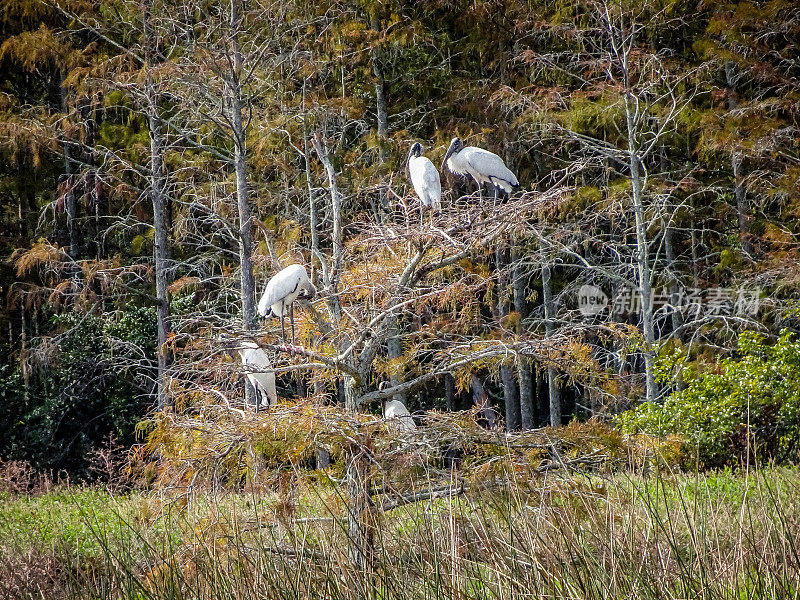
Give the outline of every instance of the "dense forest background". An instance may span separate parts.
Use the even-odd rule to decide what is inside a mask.
[[[798,328],[800,173],[800,7],[788,0],[723,2],[634,0],[608,2],[426,1],[113,0],[48,2],[7,0],[0,11],[0,393],[0,459],[31,459],[38,467],[85,474],[93,451],[114,437],[123,446],[135,443],[135,426],[150,410],[186,411],[199,402],[237,402],[248,396],[240,365],[225,354],[221,333],[257,340],[272,355],[281,395],[377,412],[380,399],[395,397],[414,411],[479,408],[490,425],[525,429],[591,417],[606,419],[645,403],[619,422],[634,427],[655,422],[659,433],[672,433],[688,422],[724,421],[709,461],[725,462],[742,418],[736,407],[759,398],[765,448],[792,458],[798,438],[787,426],[800,418],[800,403],[785,404],[798,387],[770,389],[776,380],[791,381],[799,364],[791,332]],[[455,135],[500,155],[522,183],[510,198],[499,198],[443,171],[443,211],[421,216],[406,170],[407,150],[417,140],[437,166]],[[290,263],[306,264],[321,294],[312,306],[298,307],[296,343],[282,345],[277,321],[258,322],[254,304],[270,276]],[[743,385],[756,385],[745,398],[736,395]]]

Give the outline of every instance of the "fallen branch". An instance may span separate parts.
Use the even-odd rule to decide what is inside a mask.
[[[304,558],[318,560],[322,561],[329,560],[329,556],[325,553],[320,551],[308,549],[298,549],[287,547],[273,546],[269,547],[255,548],[244,546],[239,546],[240,549],[253,553],[260,553],[267,552],[273,554],[285,556],[293,558]],[[227,537],[232,538],[235,536],[228,536]]]
[[[425,500],[438,498],[451,497],[465,493],[469,488],[462,481],[455,487],[449,484],[433,488],[420,492],[405,494],[389,501],[385,501],[381,507],[384,512],[392,510],[401,506]]]

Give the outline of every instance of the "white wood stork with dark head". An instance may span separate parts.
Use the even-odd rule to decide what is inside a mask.
[[[519,185],[517,178],[506,166],[503,160],[497,155],[487,150],[481,148],[470,146],[465,147],[460,137],[454,137],[443,160],[442,169],[446,166],[451,172],[461,175],[469,175],[477,183],[480,192],[483,183],[488,183],[495,189],[495,198],[499,189],[509,194],[512,192],[514,187]]]
[[[237,352],[246,371],[246,377],[255,390],[256,394],[256,407],[262,405],[271,406],[277,402],[276,378],[268,354],[253,341],[245,340],[238,340],[228,335],[223,334],[222,339],[224,344],[230,353]]]
[[[441,210],[441,183],[439,173],[433,163],[426,157],[422,156],[423,146],[419,143],[414,143],[410,150],[408,160],[408,168],[411,180],[415,191],[420,200],[420,217],[422,221],[423,207],[437,211]]]
[[[270,279],[258,305],[258,312],[263,317],[268,317],[274,315],[280,317],[282,338],[285,344],[285,330],[284,319],[287,309],[289,310],[292,333],[292,340],[294,344],[294,330],[293,305],[296,300],[312,300],[316,294],[316,288],[311,282],[304,266],[296,263],[281,270]]]

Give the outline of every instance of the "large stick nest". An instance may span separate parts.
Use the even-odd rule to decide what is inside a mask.
[[[292,404],[279,404],[260,414],[214,404],[196,406],[188,413],[160,412],[152,418],[147,447],[158,468],[157,485],[182,494],[210,487],[236,489],[246,486],[272,488],[280,482],[327,478],[335,483],[341,480],[350,461],[363,461],[373,494],[394,501],[411,491],[456,481],[463,487],[490,485],[501,481],[535,479],[546,473],[576,471],[606,474],[616,469],[649,467],[662,461],[677,462],[680,445],[678,440],[662,440],[644,436],[625,436],[601,422],[575,423],[560,429],[547,428],[513,434],[480,427],[476,410],[444,413],[432,411],[418,417],[415,431],[401,431],[395,421],[327,406],[321,407],[309,401]],[[319,453],[327,453],[332,464],[325,469],[316,469]]]

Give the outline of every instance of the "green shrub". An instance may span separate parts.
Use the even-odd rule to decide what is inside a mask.
[[[723,359],[700,371],[695,367],[685,369],[686,388],[672,394],[661,404],[645,403],[618,416],[618,424],[624,432],[658,435],[679,435],[685,440],[687,456],[696,456],[703,468],[737,464],[748,456],[781,460],[795,459],[800,445],[800,344],[789,331],[783,331],[775,344],[766,344],[763,336],[749,331],[740,335],[736,357]],[[674,354],[661,362],[661,375],[669,371],[676,358]]]
[[[0,457],[6,460],[26,460],[43,470],[67,470],[74,476],[91,478],[90,459],[109,439],[110,434],[123,445],[131,445],[135,439],[134,427],[150,407],[149,393],[156,359],[156,321],[154,308],[129,305],[122,310],[102,314],[69,312],[51,317],[52,335],[32,340],[33,365],[26,385],[18,364],[0,363]]]

